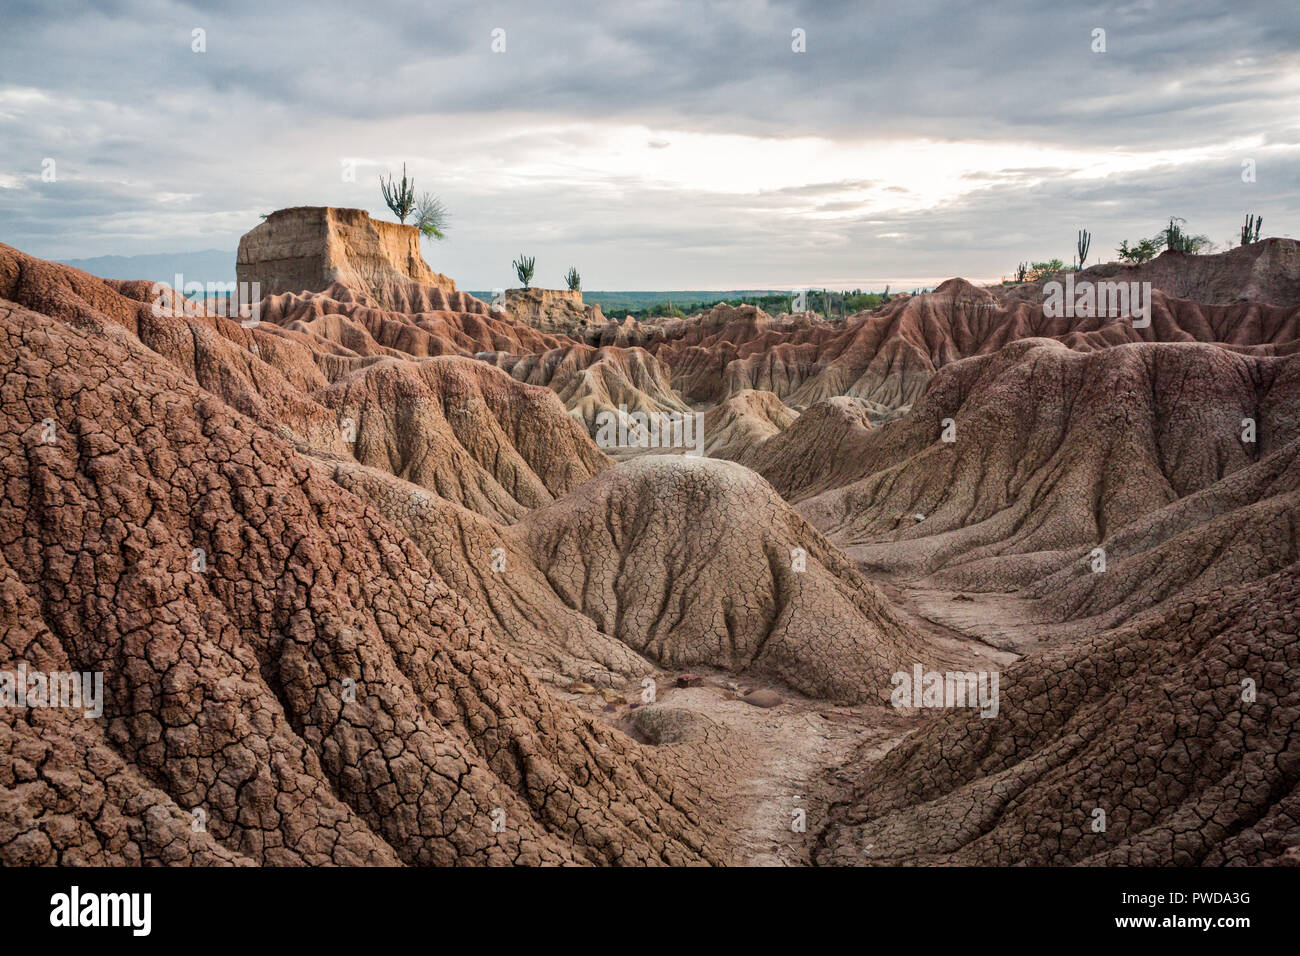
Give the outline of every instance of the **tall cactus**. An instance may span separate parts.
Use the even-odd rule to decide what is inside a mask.
[[[1246,217],[1246,222],[1241,231],[1241,244],[1244,245],[1259,241],[1262,227],[1262,216],[1257,217],[1252,214]]]
[[[1091,235],[1087,230],[1080,230],[1078,233],[1077,243],[1078,259],[1078,267],[1082,270],[1090,247]]]
[[[1178,223],[1186,221],[1178,217],[1171,217],[1168,226],[1164,231],[1164,235],[1167,251],[1186,251],[1184,248],[1184,239],[1182,231]]]
[[[400,184],[394,183],[391,176],[386,182],[382,174],[380,178],[381,190],[387,205],[394,214],[399,216],[399,222],[404,224],[405,218],[415,210],[416,202],[413,179],[408,180],[404,163],[403,168],[403,177]]]

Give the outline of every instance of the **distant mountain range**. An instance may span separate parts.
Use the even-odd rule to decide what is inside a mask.
[[[57,260],[65,264],[104,278],[115,279],[134,279],[172,283],[179,272],[187,281],[210,282],[235,282],[236,254],[234,250],[211,250],[194,252],[165,253],[130,256],[109,255],[80,259]]]

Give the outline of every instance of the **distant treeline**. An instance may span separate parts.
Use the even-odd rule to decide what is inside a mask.
[[[607,317],[621,319],[629,315],[638,320],[667,317],[683,317],[707,311],[720,302],[735,306],[744,304],[755,305],[770,315],[794,312],[794,292],[770,290],[707,291],[703,290],[651,291],[591,291],[583,290],[584,304],[599,305]],[[888,288],[884,292],[840,291],[813,289],[804,293],[804,308],[830,318],[837,318],[876,308],[891,298]],[[477,297],[490,302],[491,292],[470,292]]]
[[[795,296],[792,292],[761,290],[724,292],[691,291],[673,292],[584,292],[584,302],[599,303],[605,315],[620,318],[628,314],[639,320],[673,316],[682,317],[706,311],[721,302],[732,306],[755,305],[770,315],[794,312]],[[851,291],[809,290],[804,294],[804,308],[827,317],[847,316],[860,311],[874,309],[888,300],[889,292],[865,292],[858,289]]]

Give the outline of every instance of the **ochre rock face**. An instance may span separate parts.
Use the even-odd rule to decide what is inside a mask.
[[[261,296],[321,291],[336,282],[364,292],[380,307],[399,309],[407,286],[414,282],[455,293],[455,282],[429,268],[420,252],[420,234],[414,226],[372,219],[364,210],[327,207],[294,207],[277,211],[241,238],[237,255],[237,277],[240,282],[259,282]]]
[[[565,290],[530,288],[526,289],[510,289],[506,291],[505,309],[510,318],[545,332],[582,336],[587,330],[601,328],[606,322],[599,305],[584,305],[582,292],[578,290]]]

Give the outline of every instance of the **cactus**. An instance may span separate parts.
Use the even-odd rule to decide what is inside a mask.
[[[514,260],[512,264],[519,280],[522,284],[524,289],[529,289],[535,270],[535,257],[529,257],[521,254],[519,258]]]
[[[1181,228],[1175,223],[1185,221],[1172,216],[1168,226],[1164,231],[1164,238],[1167,251],[1171,251],[1179,248],[1181,239]]]
[[[1244,245],[1259,241],[1262,227],[1262,216],[1257,217],[1252,214],[1246,217],[1246,222],[1241,231],[1241,244]]]
[[[388,208],[399,217],[399,222],[404,223],[407,216],[411,214],[415,207],[416,203],[413,179],[408,180],[404,163],[403,168],[403,177],[400,184],[395,184],[390,176],[386,183],[384,177],[380,175],[381,190]]]
[[[1192,254],[1198,254],[1211,245],[1208,236],[1201,234],[1194,234],[1184,231],[1181,225],[1185,220],[1179,217],[1171,217],[1169,225],[1154,239],[1158,242],[1163,241],[1169,250]]]
[[[1077,240],[1078,262],[1078,268],[1082,270],[1090,247],[1091,235],[1087,230],[1079,230]]]
[[[1028,262],[1022,262],[1018,264],[1016,275],[1016,282],[1021,283],[1025,282],[1030,268]]]
[[[571,291],[581,291],[581,277],[576,267],[570,267],[565,277],[567,288]]]

